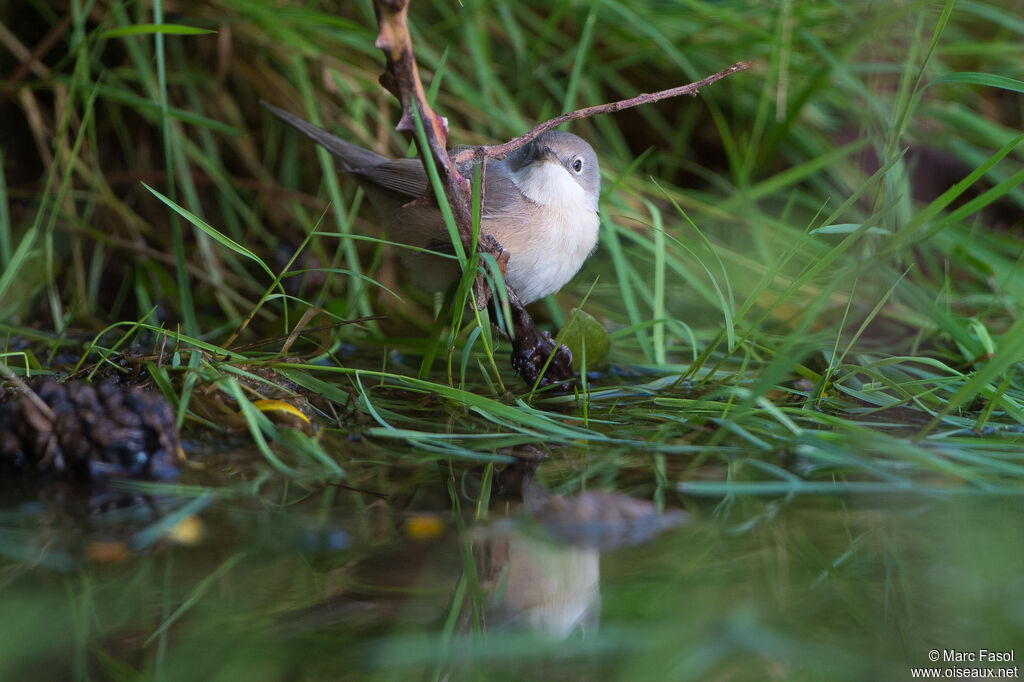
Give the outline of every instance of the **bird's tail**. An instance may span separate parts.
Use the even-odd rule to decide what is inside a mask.
[[[325,130],[303,119],[272,105],[260,99],[260,104],[266,109],[329,151],[342,165],[344,170],[348,172],[354,172],[360,169],[372,168],[387,160],[387,158],[338,138]]]

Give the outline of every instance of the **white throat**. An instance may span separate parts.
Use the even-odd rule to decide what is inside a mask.
[[[511,175],[512,181],[522,194],[536,206],[529,218],[534,228],[527,237],[516,238],[516,247],[509,259],[506,278],[525,304],[531,302],[558,290],[573,277],[596,246],[599,222],[596,196],[590,196],[563,166],[555,162],[546,161],[533,163]]]
[[[591,211],[596,211],[596,197],[589,199],[584,189],[563,166],[553,161],[537,161],[511,174],[512,181],[522,194],[535,203],[540,205],[558,210],[562,207]]]

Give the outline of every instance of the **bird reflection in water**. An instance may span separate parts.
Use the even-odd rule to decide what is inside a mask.
[[[513,465],[497,483],[508,510],[507,517],[460,533],[450,529],[433,539],[407,539],[377,547],[363,559],[353,561],[334,572],[325,601],[284,617],[279,623],[287,630],[308,630],[332,626],[376,629],[420,624],[432,629],[445,621],[452,608],[459,581],[478,581],[479,591],[472,585],[464,594],[456,627],[461,632],[525,629],[554,640],[595,631],[600,621],[600,553],[643,543],[662,531],[685,522],[686,512],[672,511],[660,515],[653,503],[613,492],[591,491],[572,496],[550,495],[531,482],[535,461]],[[465,571],[470,554],[473,571]]]
[[[524,491],[524,499],[519,518],[503,521],[473,531],[481,540],[474,551],[481,588],[485,596],[484,624],[488,629],[524,627],[557,639],[563,638],[578,630],[584,633],[595,630],[600,620],[600,553],[648,541],[664,529],[680,524],[685,520],[685,513],[677,511],[659,515],[652,503],[612,492],[587,492],[573,496],[549,496],[529,484]]]

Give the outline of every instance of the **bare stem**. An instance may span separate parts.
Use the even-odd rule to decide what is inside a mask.
[[[585,118],[600,114],[615,112],[645,104],[683,95],[696,96],[700,89],[732,74],[750,68],[752,62],[738,62],[724,70],[687,85],[652,93],[644,93],[629,99],[583,108],[555,117],[536,126],[525,134],[502,144],[487,146],[465,148],[453,156],[456,163],[480,157],[502,158],[509,153],[525,145],[543,133],[569,121]]]
[[[55,416],[48,404],[23,380],[19,377],[4,363],[0,361],[0,373],[5,377],[16,385],[27,397],[30,402],[32,402],[42,415],[52,424],[55,420]]]
[[[415,116],[417,111],[422,119],[428,149],[418,149],[422,159],[429,155],[434,159],[445,196],[437,201],[447,200],[464,247],[468,253],[472,244],[471,183],[456,170],[447,151],[447,123],[428,103],[413,54],[413,48],[407,22],[407,12],[410,0],[373,0],[379,31],[375,46],[384,52],[387,64],[379,82],[401,102],[402,115],[396,129],[412,134],[415,130]],[[482,309],[490,298],[490,292],[482,275],[478,275],[473,288],[475,304]],[[499,250],[482,241],[479,247],[498,259],[501,255]]]

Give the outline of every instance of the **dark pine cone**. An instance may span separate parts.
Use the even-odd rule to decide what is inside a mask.
[[[27,394],[18,394],[0,406],[0,472],[8,475],[33,474],[79,481],[94,481],[112,476],[155,479],[175,478],[174,458],[179,449],[174,412],[163,396],[135,387],[126,389],[111,383],[105,383],[95,388],[88,383],[74,382],[65,385],[48,378],[36,386],[35,393],[47,406],[48,410]]]

